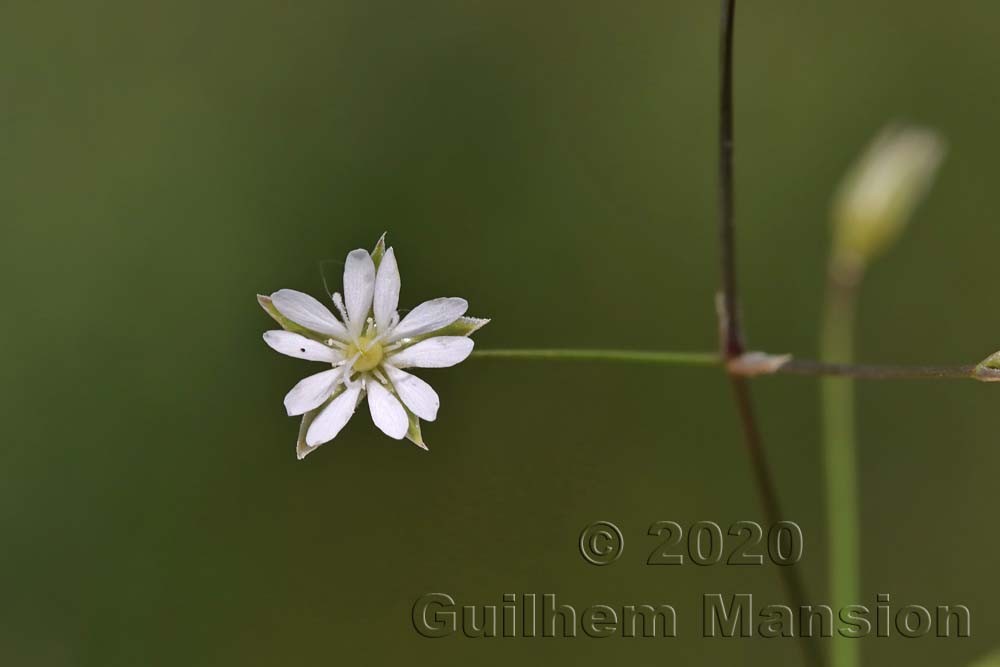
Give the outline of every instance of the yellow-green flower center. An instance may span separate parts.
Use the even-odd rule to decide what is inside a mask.
[[[345,352],[348,359],[352,358],[356,355],[361,354],[353,365],[354,370],[361,372],[369,371],[373,369],[382,361],[384,352],[381,344],[377,342],[372,342],[372,338],[367,336],[361,336],[356,344],[352,342]]]

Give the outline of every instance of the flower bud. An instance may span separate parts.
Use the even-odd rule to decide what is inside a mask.
[[[1000,352],[996,352],[985,359],[976,366],[974,373],[976,379],[986,382],[996,382],[1000,381]]]
[[[914,209],[929,188],[945,151],[944,141],[932,130],[910,126],[890,125],[879,133],[865,153],[845,177],[833,202],[834,246],[833,255],[835,267],[856,272],[863,270],[871,260],[886,250],[902,233]]]

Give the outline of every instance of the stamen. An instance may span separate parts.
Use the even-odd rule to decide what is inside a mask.
[[[378,368],[372,369],[372,374],[376,377],[379,382],[384,385],[388,384],[388,381],[384,375],[380,371]]]
[[[350,377],[353,371],[353,365],[360,357],[362,353],[359,352],[345,362],[343,376],[343,380],[346,386],[353,388],[356,384],[356,382],[352,383]]]
[[[350,378],[346,378],[344,382],[346,387],[352,389],[361,384],[363,385],[363,378],[360,374],[358,377],[352,380]]]

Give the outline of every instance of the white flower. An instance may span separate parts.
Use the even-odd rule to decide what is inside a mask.
[[[292,290],[282,289],[268,297],[257,296],[262,306],[285,329],[265,332],[263,339],[273,349],[289,356],[330,364],[330,368],[302,380],[290,390],[283,401],[289,416],[304,416],[298,442],[298,458],[303,458],[320,445],[333,440],[354,414],[356,408],[365,395],[374,424],[394,440],[406,437],[426,450],[420,431],[420,420],[435,421],[440,397],[426,382],[402,369],[450,367],[466,359],[472,352],[473,342],[468,336],[490,320],[463,317],[468,305],[464,299],[455,297],[439,298],[424,302],[401,318],[397,312],[401,281],[393,248],[385,249],[384,236],[371,254],[360,248],[349,253],[345,262],[343,298],[339,293],[332,295],[340,320],[328,308],[309,295]]]

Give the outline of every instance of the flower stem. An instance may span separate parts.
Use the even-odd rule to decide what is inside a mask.
[[[717,353],[703,352],[643,351],[595,349],[495,349],[491,350],[478,350],[472,353],[473,357],[482,358],[584,361],[605,361],[635,363],[651,365],[698,366],[718,366],[722,363]]]
[[[767,458],[754,409],[747,379],[730,373],[730,378],[747,448],[767,523],[772,527],[785,518],[780,505],[776,487]],[[794,565],[779,568],[784,587],[792,605],[796,608],[802,609],[810,602],[799,570]],[[818,644],[809,637],[799,636],[799,642],[806,664],[820,667],[824,667],[824,657]]]
[[[821,381],[821,402],[828,538],[829,579],[831,601],[836,609],[859,601],[860,578],[859,512],[855,430],[854,383],[850,377],[827,377]],[[838,280],[832,274],[829,282],[820,339],[821,358],[833,362],[851,362],[854,350],[853,335],[857,293],[856,285]],[[860,645],[851,638],[835,637],[831,645],[831,667],[857,667],[860,663]]]
[[[740,317],[736,271],[734,192],[734,112],[733,91],[735,0],[721,0],[719,130],[719,208],[718,229],[722,288],[719,315],[720,348],[730,380],[745,444],[766,520],[771,526],[785,518],[753,405],[751,391],[746,378],[737,372],[738,366],[732,363],[744,355],[745,349]],[[800,608],[806,604],[808,598],[798,567],[779,567],[783,584],[792,604]],[[823,656],[815,642],[808,639],[799,639],[806,664],[823,667]]]
[[[728,371],[746,445],[767,522],[772,526],[784,518],[779,502],[779,498],[754,410],[749,386],[745,377],[735,373],[732,361],[741,358],[745,351],[740,319],[736,274],[734,194],[734,113],[733,92],[735,0],[721,0],[719,130],[719,211],[718,226],[722,288],[721,307],[719,311],[720,348]],[[793,566],[780,568],[782,579],[791,603],[800,607],[804,605],[807,597],[799,569]],[[804,638],[800,643],[806,663],[822,667],[824,657],[814,642]]]
[[[739,356],[744,351],[740,318],[736,272],[734,208],[734,135],[733,72],[734,27],[735,23],[735,0],[722,0],[720,54],[718,197],[719,209],[718,228],[721,281],[720,332],[723,353],[728,358]]]
[[[927,380],[958,379],[984,381],[998,381],[1000,374],[971,365],[935,366],[906,366],[900,365],[835,363],[817,360],[793,358],[770,370],[743,371],[738,367],[729,367],[730,374],[739,376],[786,375],[844,378],[864,380]],[[644,365],[682,366],[698,367],[722,367],[726,365],[717,352],[658,351],[611,349],[582,349],[550,348],[546,349],[497,349],[477,350],[472,353],[472,358],[550,361],[585,361],[634,363]]]
[[[834,363],[792,359],[774,372],[779,374],[834,377],[867,380],[909,380],[932,379],[972,379],[986,382],[985,376],[976,374],[977,367],[968,365],[954,366],[902,366],[880,365],[861,365],[845,363]]]

